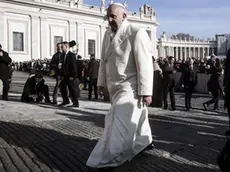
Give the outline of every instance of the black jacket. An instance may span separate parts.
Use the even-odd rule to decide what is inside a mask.
[[[81,60],[76,60],[77,62],[78,76],[79,79],[82,83],[83,78],[82,80],[82,74],[84,67],[83,61]]]
[[[185,87],[189,85],[189,84],[195,86],[197,85],[198,76],[197,73],[197,69],[194,65],[192,72],[188,65],[184,66],[184,67],[181,77],[181,84],[185,86]]]
[[[28,78],[24,86],[23,91],[21,98],[22,103],[23,102],[27,102],[28,99],[30,95],[36,94],[38,93],[37,91],[37,87],[40,85],[44,85],[45,82],[43,78],[42,81],[37,85],[36,86],[35,75],[31,75],[30,78]]]
[[[58,52],[54,54],[51,60],[50,65],[50,69],[55,71],[55,76],[60,76],[62,72],[62,71],[63,70],[58,68],[59,63],[63,63],[63,57],[62,53]]]
[[[91,61],[90,59],[89,65],[88,72],[89,70],[88,77],[91,79],[97,79],[98,77],[99,63],[95,60],[97,59],[92,59]]]
[[[163,79],[163,83],[164,87],[168,87],[172,86],[175,87],[175,72],[176,72],[173,66],[171,68],[167,62],[166,63],[162,65]]]
[[[226,87],[230,88],[229,85],[230,87],[230,48],[228,51],[228,54],[226,58],[224,72],[223,86]]]
[[[214,67],[212,69],[212,73],[208,82],[207,83],[208,91],[212,92],[213,91],[218,91],[222,92],[221,82],[222,68],[218,68]]]
[[[65,53],[61,54],[63,55],[64,62],[63,63],[63,67],[62,76],[66,77],[70,78],[68,77],[73,77],[74,79],[78,78],[79,80],[77,65],[77,61],[75,55],[71,52],[69,51],[66,56],[66,59],[65,57]]]
[[[9,57],[8,53],[2,50],[0,51],[3,52],[3,56],[0,56],[0,77],[8,77],[9,75],[9,71],[10,67],[9,66],[12,61],[13,60]]]

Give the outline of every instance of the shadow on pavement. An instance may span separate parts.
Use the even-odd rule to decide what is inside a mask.
[[[27,166],[32,167],[34,171],[39,169],[43,171],[51,171],[56,170],[66,172],[88,171],[88,169],[85,165],[88,156],[96,143],[96,141],[91,140],[78,136],[71,136],[49,129],[35,127],[27,125],[23,125],[14,123],[0,122],[0,136],[10,147],[6,146],[4,150],[1,150],[1,159],[7,172],[14,171],[13,163],[20,172],[28,171]],[[13,160],[12,164],[6,160],[10,157]],[[18,155],[20,158],[16,163],[14,161]],[[20,163],[20,159],[24,160],[24,164]],[[5,152],[9,157],[3,156]]]
[[[178,119],[174,116],[170,117],[166,116],[150,115],[150,125],[151,125],[157,150],[161,150],[170,154],[170,158],[168,161],[175,165],[175,162],[179,161],[178,168],[180,169],[184,167],[184,163],[188,165],[190,170],[183,169],[186,171],[218,171],[216,164],[216,160],[219,150],[225,145],[226,139],[223,134],[227,128],[227,125],[221,126],[221,121],[218,121],[214,124],[207,123],[203,123],[198,121],[189,121],[191,117]],[[63,115],[69,118],[74,120],[91,122],[92,123],[99,127],[103,127],[104,119],[104,114],[97,114],[90,112],[86,112],[82,110],[78,109],[67,109],[68,111],[83,114],[81,115],[71,115],[67,113],[58,112],[59,115]],[[156,156],[152,150],[150,153],[152,157],[151,163],[154,163]],[[161,159],[164,157],[158,155],[157,159]],[[206,120],[201,118],[198,120]]]

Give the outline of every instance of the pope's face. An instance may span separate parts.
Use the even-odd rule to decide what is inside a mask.
[[[123,9],[122,8],[115,5],[111,5],[108,9],[107,13],[108,21],[112,31],[115,33],[117,32],[118,28],[119,28],[126,17],[126,14],[125,14]]]

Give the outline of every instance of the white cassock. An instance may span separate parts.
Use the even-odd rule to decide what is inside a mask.
[[[87,162],[88,166],[96,168],[111,167],[116,167],[131,159],[149,145],[152,141],[152,136],[148,118],[148,111],[146,106],[140,106],[140,96],[147,95],[152,95],[153,81],[152,45],[145,29],[138,28],[132,25],[126,20],[125,20],[118,30],[112,41],[111,40],[111,30],[108,30],[105,34],[103,44],[99,73],[98,86],[103,86],[108,88],[111,102],[112,105],[105,119],[105,126],[104,131],[96,146],[92,152]]]

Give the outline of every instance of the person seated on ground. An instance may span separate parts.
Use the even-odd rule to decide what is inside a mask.
[[[45,102],[47,103],[51,103],[49,96],[49,89],[47,85],[45,85],[45,82],[42,75],[37,73],[30,76],[27,80],[24,86],[23,92],[21,97],[21,101],[24,102],[30,103],[33,102],[37,102],[37,103],[41,102],[44,98],[45,96]]]

